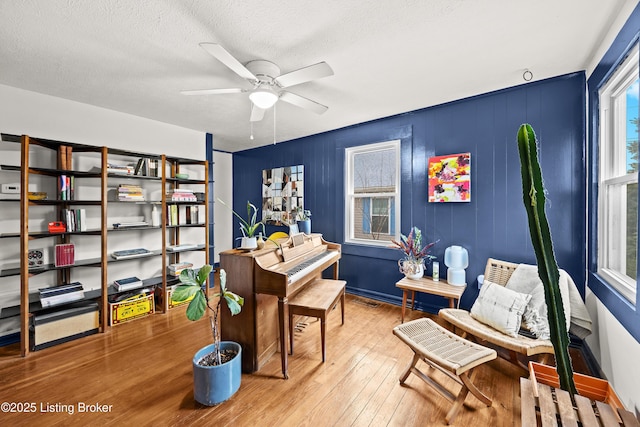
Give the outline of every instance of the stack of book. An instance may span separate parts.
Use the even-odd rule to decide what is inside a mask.
[[[40,302],[43,308],[46,308],[84,299],[84,291],[81,283],[77,282],[45,288],[39,289]]]
[[[137,277],[129,277],[121,279],[114,280],[114,286],[116,290],[120,292],[140,288],[143,286],[143,282]]]
[[[168,274],[172,276],[179,276],[182,271],[186,269],[194,267],[193,266],[193,264],[189,262],[180,262],[178,263],[170,264],[167,268],[168,270]]]
[[[107,166],[107,173],[114,174],[129,175],[133,175],[135,169],[133,165],[118,165],[110,163],[108,163]]]
[[[118,187],[118,201],[143,201],[145,200],[142,192],[142,188],[138,185],[126,184],[120,184]]]
[[[167,192],[167,199],[170,201],[175,202],[179,201],[196,202],[198,198],[194,194],[192,190],[186,189],[174,189]]]

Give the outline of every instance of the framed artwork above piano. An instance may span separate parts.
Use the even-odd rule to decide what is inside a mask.
[[[297,165],[295,166],[290,166],[267,169],[262,171],[262,211],[263,215],[262,220],[265,224],[274,225],[285,225],[294,222],[296,214],[300,209],[304,209],[304,165]]]

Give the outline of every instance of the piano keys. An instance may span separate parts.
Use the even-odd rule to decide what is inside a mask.
[[[221,252],[220,263],[227,273],[227,288],[245,298],[245,304],[241,313],[232,317],[228,310],[222,310],[221,319],[221,336],[223,340],[230,340],[240,343],[243,348],[243,371],[248,373],[258,371],[275,352],[280,351],[283,377],[287,378],[288,348],[288,299],[313,280],[322,276],[323,271],[332,266],[332,277],[337,280],[339,261],[341,254],[341,245],[323,240],[319,233],[304,237],[304,241],[294,246],[291,239],[281,242],[281,249],[269,242],[264,249],[247,252],[237,249]]]

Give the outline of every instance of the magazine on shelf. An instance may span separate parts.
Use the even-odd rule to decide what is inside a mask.
[[[133,249],[114,251],[111,256],[117,260],[131,258],[139,257],[148,255],[152,253],[152,251],[142,248]]]
[[[195,249],[199,247],[199,245],[191,243],[186,243],[184,244],[179,244],[167,246],[166,250],[169,252],[177,252],[187,250]]]

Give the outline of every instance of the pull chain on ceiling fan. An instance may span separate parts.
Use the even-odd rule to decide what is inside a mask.
[[[180,91],[186,95],[211,95],[249,92],[249,97],[252,103],[250,118],[251,122],[263,120],[264,111],[274,106],[276,102],[280,100],[310,111],[320,114],[324,113],[328,107],[310,99],[281,89],[333,75],[333,70],[326,62],[322,62],[280,75],[280,68],[274,63],[264,60],[254,60],[243,65],[225,49],[221,45],[214,43],[200,43],[201,47],[241,77],[249,81],[253,87],[250,89],[232,88],[190,90]]]

